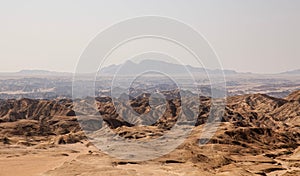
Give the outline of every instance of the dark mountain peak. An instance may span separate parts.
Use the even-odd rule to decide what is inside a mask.
[[[165,62],[167,61],[155,60],[148,59],[142,61],[138,63],[133,62],[129,60],[122,64],[118,65],[113,65],[106,67],[102,68],[100,72],[106,74],[111,74],[116,73],[117,70],[119,70],[119,74],[125,75],[129,75],[136,74],[149,70],[163,70],[165,73],[170,74],[176,74],[181,75],[190,74],[187,72],[190,72],[196,74],[206,74],[206,72],[210,74],[224,74],[236,74],[236,72],[232,70],[209,69],[207,69],[200,67],[194,67],[190,65],[182,65],[175,63]]]

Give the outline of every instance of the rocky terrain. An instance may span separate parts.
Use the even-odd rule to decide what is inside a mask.
[[[90,117],[85,119],[79,117],[83,111],[88,111],[88,107],[74,111],[74,104],[78,103],[77,99],[73,101],[67,99],[53,100],[12,99],[0,101],[0,175],[11,175],[15,173],[19,175],[161,175],[294,175],[300,175],[300,91],[298,90],[283,98],[275,98],[265,94],[251,94],[227,97],[225,111],[221,118],[220,126],[212,138],[204,145],[199,145],[199,136],[202,132],[210,111],[211,99],[207,97],[199,97],[201,102],[193,131],[185,141],[172,152],[156,159],[144,161],[121,160],[110,156],[95,147],[92,143],[88,141],[82,128],[87,131],[97,131],[108,127],[121,137],[127,140],[149,140],[161,136],[168,131],[179,121],[186,126],[191,119],[186,118],[178,120],[178,116],[182,110],[180,96],[177,91],[171,95],[166,92],[167,99],[162,116],[158,119],[126,119],[121,115],[131,107],[139,115],[152,113],[148,93],[132,98],[128,102],[114,106],[111,97],[99,97],[95,99],[80,100],[79,103],[93,104],[100,113],[102,118]],[[42,161],[44,166],[33,167]],[[159,104],[158,109],[164,106]],[[15,165],[23,167],[18,169]]]

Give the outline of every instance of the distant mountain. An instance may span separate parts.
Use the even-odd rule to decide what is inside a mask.
[[[46,70],[22,70],[16,73],[21,74],[26,74],[41,75],[60,75],[67,74],[71,74],[73,73],[65,72],[50,71]]]
[[[139,73],[141,73],[145,71],[156,70],[163,70],[164,73],[169,74],[175,74],[179,75],[186,74],[190,72],[193,74],[206,74],[207,71],[210,74],[222,74],[224,71],[224,74],[237,74],[237,72],[233,70],[207,69],[198,67],[194,67],[189,65],[181,65],[162,61],[154,60],[144,60],[139,63],[135,63],[131,61],[126,61],[125,63],[117,65],[112,65],[105,67],[99,71],[101,72],[99,73],[106,74],[114,74],[118,72],[118,74],[125,75],[135,75]]]
[[[20,74],[24,74],[28,75],[28,74],[43,75],[58,74],[58,73],[61,74],[60,72],[55,72],[44,70],[22,70],[16,73]]]
[[[280,73],[281,74],[285,74],[296,75],[300,75],[300,69],[295,70],[289,71],[288,71]]]
[[[107,75],[112,75],[116,74],[125,75],[136,75],[143,72],[153,70],[153,71],[162,69],[163,73],[177,75],[185,75],[189,73],[196,74],[200,74],[199,75],[208,73],[213,75],[213,74],[217,75],[222,74],[228,75],[243,74],[243,75],[248,74],[253,74],[251,73],[243,73],[225,69],[224,70],[218,69],[206,69],[202,67],[196,67],[189,65],[183,65],[171,63],[163,61],[155,60],[144,60],[138,63],[136,63],[131,61],[127,61],[122,64],[117,64],[110,65],[101,69],[99,73]],[[0,72],[0,76],[72,76],[74,73],[66,72],[62,72],[43,70],[34,70],[26,69],[18,72]],[[289,71],[279,73],[273,75],[300,75],[300,69]],[[92,75],[94,73],[89,73]]]
[[[0,73],[1,76],[72,76],[72,73],[66,72],[60,72],[44,70],[22,70],[18,72],[4,72]]]

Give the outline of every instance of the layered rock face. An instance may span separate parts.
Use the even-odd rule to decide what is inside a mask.
[[[23,119],[38,120],[43,117],[64,116],[75,116],[75,112],[71,109],[72,103],[70,100],[51,101],[45,100],[43,100],[21,99],[19,100],[1,100],[0,105],[0,112],[1,122],[12,122]]]
[[[225,114],[223,118],[223,122],[229,122],[233,127],[225,131],[224,134],[219,135],[219,142],[226,142],[239,144],[239,143],[247,145],[256,144],[257,146],[261,146],[266,149],[285,148],[291,147],[295,148],[299,145],[300,135],[300,131],[299,127],[300,123],[300,103],[299,99],[290,98],[295,96],[295,94],[299,94],[299,91],[293,93],[285,99],[280,99],[261,94],[247,95],[231,97],[228,98]]]
[[[261,152],[265,149],[296,148],[300,143],[300,101],[299,99],[300,91],[296,91],[284,99],[277,98],[262,94],[256,94],[228,97],[226,101],[225,111],[221,118],[222,126],[210,141],[209,143],[214,143],[238,145],[248,149],[258,147],[262,150],[258,150],[255,152]],[[125,124],[123,119],[117,112],[110,98],[105,101],[99,101],[99,111],[105,115],[105,121],[114,129],[118,128],[118,133],[123,134],[125,133],[128,138],[131,138],[130,134],[137,136],[143,136],[145,132],[142,130],[141,135],[137,135],[138,132],[133,128],[124,128],[120,126],[135,126],[132,124]],[[164,113],[156,122],[150,125],[159,129],[161,129],[156,133],[162,136],[162,132],[170,129],[177,121],[177,115],[182,111],[180,98],[176,97],[167,101]],[[121,105],[121,112],[127,111],[130,107],[140,114],[149,112],[150,107],[148,101],[148,97],[144,95],[144,98],[138,97],[132,100],[127,104]],[[199,113],[196,118],[196,126],[201,126],[207,122],[210,111],[210,107],[211,99],[206,97],[200,97],[199,101],[200,101]],[[111,125],[112,119],[121,121],[118,126]],[[129,106],[133,104],[133,108]],[[146,119],[139,119],[142,121]]]
[[[247,146],[247,144],[255,143],[266,147],[272,143],[271,147],[295,147],[299,144],[300,134],[300,98],[300,91],[296,91],[284,99],[275,98],[263,94],[259,94],[236,96],[227,98],[227,104],[225,108],[225,112],[220,121],[228,127],[225,131],[220,130],[211,141],[213,143],[227,143]],[[30,136],[46,136],[65,135],[71,133],[77,133],[81,131],[80,126],[76,119],[75,112],[72,110],[73,104],[71,100],[40,100],[23,99],[19,100],[0,100],[0,124],[1,136],[21,135]],[[145,123],[158,129],[160,135],[165,131],[171,129],[178,119],[178,115],[182,110],[180,96],[178,92],[173,92],[173,94],[166,94],[167,99],[166,104],[155,107],[164,109],[162,116],[158,119],[137,119],[123,118],[121,114],[126,114],[129,109],[134,110],[138,115],[156,112],[150,112],[151,108],[149,101],[149,94],[143,94],[137,97],[131,99],[126,103],[114,106],[111,98],[106,97],[96,98],[96,105],[105,123],[112,129],[116,129],[120,134],[124,134],[124,129],[129,136],[132,130],[135,134],[139,132],[134,129],[136,125]],[[210,111],[210,98],[204,97],[200,97],[199,101],[201,102],[198,115],[196,117],[196,126],[200,126],[206,122]],[[92,120],[93,125],[99,127],[95,130],[102,128],[102,121]],[[157,114],[153,114],[149,117],[153,117]],[[189,119],[185,119],[182,121],[189,121]]]
[[[45,138],[45,140],[52,138],[58,138],[65,135],[76,133],[82,131],[75,116],[75,113],[72,109],[72,102],[69,100],[62,100],[58,101],[23,99],[18,100],[2,100],[0,103],[0,136],[3,138],[8,138],[12,137],[17,136],[25,138],[40,137]],[[79,143],[79,140],[75,141]],[[60,143],[64,143],[62,140]],[[83,139],[83,136],[80,137]]]

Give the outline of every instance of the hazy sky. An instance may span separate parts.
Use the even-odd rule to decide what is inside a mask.
[[[19,1],[13,0],[2,1],[0,7],[0,72],[17,71],[24,69],[42,69],[73,72],[79,57],[87,45],[99,32],[111,25],[124,19],[145,15],[160,15],[181,20],[193,27],[205,36],[217,53],[225,69],[232,69],[243,72],[273,73],[300,68],[300,0],[272,0],[268,1],[258,0],[209,0],[205,1],[197,0],[83,0],[51,0],[46,1],[36,0]]]

